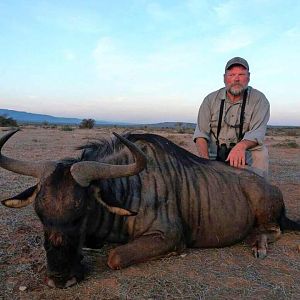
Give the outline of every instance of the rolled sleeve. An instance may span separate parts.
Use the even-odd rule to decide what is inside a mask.
[[[268,101],[264,95],[262,93],[262,97],[255,107],[252,116],[249,126],[249,131],[245,132],[243,139],[246,140],[254,141],[258,143],[258,145],[262,145],[264,141],[265,136],[268,122],[270,117],[270,106]]]
[[[196,139],[202,137],[200,138],[205,138],[209,143],[210,141],[210,126],[211,112],[210,108],[208,104],[208,98],[206,97],[202,103],[199,109],[198,117],[196,126],[193,137],[193,141],[196,142]]]

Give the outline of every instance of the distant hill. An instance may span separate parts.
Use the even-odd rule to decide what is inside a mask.
[[[160,122],[162,123],[149,124],[145,125],[152,128],[174,128],[178,127],[183,128],[190,128],[194,129],[196,127],[196,123],[180,122]]]
[[[123,125],[123,127],[127,127],[125,126],[132,127],[144,127],[156,129],[166,129],[170,128],[193,129],[197,126],[196,125],[195,123],[181,122],[159,122],[161,123],[145,124],[133,124]]]
[[[4,116],[11,117],[19,123],[37,124],[42,124],[44,123],[62,125],[78,125],[83,119],[75,118],[55,117],[55,116],[40,114],[26,112],[22,111],[18,111],[6,109],[0,109],[0,116]],[[116,122],[112,121],[96,120],[96,125],[102,125],[111,126],[115,125],[127,127],[127,126],[134,127],[138,127],[145,126],[149,128],[178,128],[176,127],[185,128],[195,128],[196,123],[174,122],[164,122],[152,124],[136,124],[116,121]]]
[[[5,115],[5,116],[13,118],[15,120],[19,123],[33,123],[40,124],[45,123],[62,125],[66,125],[79,124],[82,120],[83,119],[75,118],[55,117],[55,116],[39,114],[25,112],[23,111],[19,111],[4,109],[0,109],[0,114],[1,116]],[[106,125],[112,124],[112,122],[102,121],[103,120],[98,120],[97,119],[96,124],[104,124],[102,125],[108,124]]]
[[[44,123],[62,125],[77,125],[81,123],[82,119],[78,118],[55,117],[55,116],[40,114],[26,112],[6,109],[0,109],[0,116],[6,116],[11,118],[15,120],[20,124],[42,124]],[[148,124],[144,123],[144,124],[131,123],[114,121],[96,120],[96,125],[111,126],[117,125],[123,127],[136,127],[159,128],[166,128],[189,129],[194,129],[197,123],[181,122],[164,122]],[[290,128],[292,129],[299,128],[299,126],[295,126],[267,125],[268,130],[275,129],[283,128],[287,129]]]
[[[77,125],[81,123],[82,119],[76,118],[57,117],[49,115],[31,113],[22,111],[18,111],[6,109],[0,109],[0,116],[6,116],[11,118],[15,120],[20,124],[42,124],[44,123],[62,125]],[[115,125],[123,127],[132,127],[130,128],[144,127],[157,129],[162,128],[174,128],[179,130],[186,129],[194,129],[196,125],[195,123],[183,122],[164,122],[149,124],[145,124],[130,123],[114,121],[96,120],[96,125],[101,126],[113,126]],[[291,129],[300,128],[299,126],[289,126],[271,125],[267,125],[268,131],[274,130],[282,128],[287,129]]]

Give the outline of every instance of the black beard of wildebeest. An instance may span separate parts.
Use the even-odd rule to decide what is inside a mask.
[[[108,266],[113,269],[118,269],[172,253],[181,251],[186,247],[221,247],[234,244],[249,236],[254,256],[261,258],[266,256],[268,243],[276,240],[283,229],[300,230],[300,224],[290,220],[286,217],[281,191],[276,187],[271,185],[263,178],[249,171],[233,168],[220,162],[205,160],[194,155],[161,136],[150,134],[128,134],[111,139],[107,139],[81,147],[83,151],[80,158],[72,160],[28,162],[10,158],[1,154],[2,147],[17,130],[4,134],[0,140],[0,166],[13,172],[38,178],[38,184],[17,195],[1,201],[7,207],[20,208],[32,203],[43,225],[44,231],[44,246],[47,258],[47,284],[51,287],[69,287],[83,279],[82,247],[99,248],[106,242],[117,242],[123,244],[110,251],[108,258]]]

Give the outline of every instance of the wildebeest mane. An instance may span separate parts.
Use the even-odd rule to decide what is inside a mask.
[[[131,141],[134,142],[140,140],[144,140],[157,146],[167,153],[174,157],[177,160],[183,162],[186,167],[190,164],[194,165],[195,164],[206,164],[210,161],[199,157],[179,146],[166,138],[159,135],[153,134],[132,134],[127,138]]]
[[[210,164],[209,160],[203,159],[182,148],[164,137],[154,134],[135,134],[127,133],[122,135],[131,142],[142,141],[153,144],[172,156],[177,160],[182,162],[186,165],[203,164]],[[114,138],[103,138],[98,140],[79,147],[76,149],[83,150],[81,158],[83,160],[100,160],[104,158],[120,151],[124,146],[118,138],[112,137]]]
[[[90,142],[84,145],[80,146],[75,149],[79,150],[83,150],[80,160],[93,160],[98,161],[111,155],[119,151],[125,146],[115,137],[111,138],[112,137],[106,138],[108,137],[104,138],[101,138],[96,141]],[[128,138],[129,133],[125,134],[122,134],[123,137]]]

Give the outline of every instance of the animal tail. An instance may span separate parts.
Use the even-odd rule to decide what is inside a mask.
[[[284,209],[279,219],[279,225],[281,230],[289,230],[300,231],[300,222],[298,221],[294,221],[289,219],[286,215],[285,211]]]

